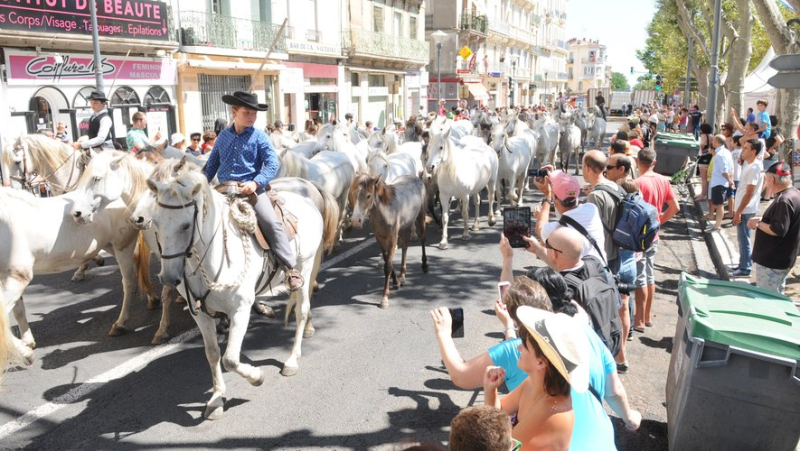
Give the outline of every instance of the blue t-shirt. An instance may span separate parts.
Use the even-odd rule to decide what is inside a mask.
[[[590,390],[580,394],[571,391],[571,397],[575,420],[570,446],[570,450],[581,451],[590,449],[599,451],[616,450],[613,426],[601,403],[596,398]],[[616,364],[610,352],[597,335],[587,324],[584,329],[592,348],[590,354],[590,384],[601,397],[605,394],[606,375],[616,370]],[[504,341],[488,350],[494,365],[502,367],[506,373],[505,380],[507,388],[512,391],[517,387],[527,378],[527,374],[518,368],[519,352],[518,347],[522,341],[518,338]]]
[[[527,374],[518,368],[517,363],[519,359],[519,352],[518,347],[521,343],[521,339],[517,338],[504,341],[490,348],[488,352],[491,359],[494,365],[502,367],[505,371],[505,382],[509,392],[514,390],[527,378]]]
[[[760,137],[764,139],[770,138],[771,130],[771,123],[768,112],[766,110],[758,113],[757,117],[757,121],[759,128],[764,125],[766,125],[766,129],[761,133]]]
[[[750,113],[746,118],[746,122],[748,123],[752,123],[756,121],[756,117],[754,113]]]
[[[575,421],[569,450],[594,450],[598,451],[611,450],[616,450],[613,426],[601,403],[589,389],[583,393],[571,392],[572,403]],[[587,324],[584,329],[592,348],[590,355],[590,384],[602,398],[605,392],[606,375],[616,370],[616,364],[610,352],[597,335]]]

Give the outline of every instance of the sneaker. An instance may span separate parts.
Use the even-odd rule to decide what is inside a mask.
[[[629,372],[629,367],[628,362],[624,362],[622,363],[616,363],[617,371],[617,372],[621,374],[625,374]]]
[[[750,277],[751,273],[748,271],[742,270],[737,268],[737,269],[732,272],[731,273],[732,276],[737,277]]]
[[[291,292],[296,291],[303,287],[304,283],[304,279],[302,275],[296,269],[292,269],[287,271],[284,283],[287,289]]]

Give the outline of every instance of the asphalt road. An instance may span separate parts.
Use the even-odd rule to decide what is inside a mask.
[[[376,242],[366,231],[349,232],[346,243],[327,258],[319,278],[322,288],[311,301],[316,335],[304,341],[299,375],[285,378],[279,374],[282,361],[289,357],[294,327],[284,328],[281,320],[253,316],[243,347],[242,360],[260,367],[268,374],[263,386],[254,388],[236,374],[226,373],[227,397],[223,418],[206,422],[201,416],[211,388],[210,371],[192,319],[182,305],[173,305],[172,343],[156,347],[150,345],[161,311],[147,311],[144,299],[133,304],[130,324],[137,330],[127,335],[110,339],[106,334],[117,315],[121,298],[120,277],[112,258],[105,268],[93,268],[87,281],[73,284],[68,273],[36,277],[24,296],[37,346],[37,361],[30,367],[17,367],[5,375],[0,393],[0,449],[15,449],[403,449],[400,445],[418,440],[446,444],[450,422],[460,408],[483,402],[482,392],[455,389],[443,368],[427,311],[437,306],[464,307],[466,337],[456,341],[463,357],[472,357],[502,339],[501,328],[491,310],[500,271],[500,257],[497,245],[503,222],[487,228],[484,202],[481,228],[469,242],[460,240],[461,214],[452,214],[450,250],[435,249],[441,233],[436,226],[429,227],[429,274],[421,271],[419,244],[409,249],[409,275],[405,286],[391,293],[389,310],[378,309],[383,282]],[[623,377],[632,405],[646,417],[639,433],[626,433],[616,421],[619,449],[666,450],[666,416],[664,388],[677,312],[675,302],[680,271],[696,272],[691,244],[682,213],[664,228],[656,266],[658,286],[654,324],[644,335],[636,335],[629,348],[631,371]],[[516,257],[517,269],[542,264],[530,253]],[[282,319],[285,298],[280,296],[268,301]],[[525,194],[529,202],[539,198],[539,192]]]

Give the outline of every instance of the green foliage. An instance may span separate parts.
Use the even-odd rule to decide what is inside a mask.
[[[617,72],[612,72],[611,77],[611,89],[617,91],[626,91],[630,89],[630,86],[628,82],[627,78],[624,74]]]

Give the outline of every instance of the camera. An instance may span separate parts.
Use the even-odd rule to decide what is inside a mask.
[[[548,175],[549,171],[546,169],[540,169],[530,168],[528,172],[528,176],[531,177],[538,177],[542,178]]]
[[[636,289],[635,285],[620,282],[620,278],[619,275],[614,275],[614,279],[616,286],[618,290],[621,295],[628,295]]]

